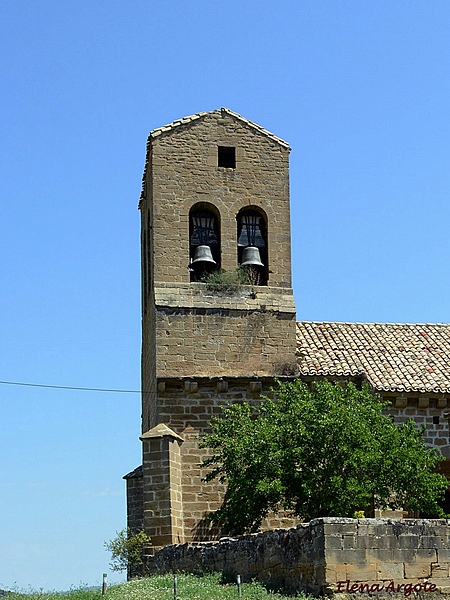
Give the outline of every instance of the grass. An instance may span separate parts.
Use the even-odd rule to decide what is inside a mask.
[[[253,270],[240,267],[233,271],[218,270],[204,275],[201,281],[206,282],[206,288],[212,292],[219,292],[230,295],[236,294],[242,285],[258,285],[259,281],[259,273],[255,270]]]
[[[98,600],[102,599],[107,600],[174,600],[173,581],[173,575],[168,575],[157,575],[146,578],[133,580],[123,584],[114,585],[107,588],[106,595],[102,596],[101,589],[73,589],[66,593],[46,592],[41,591],[26,593],[13,592],[5,596],[5,600]],[[198,577],[193,575],[178,575],[178,589],[177,600],[233,600],[238,598],[238,590],[236,584],[221,585],[220,581],[222,576],[218,573]],[[278,600],[289,597],[276,593],[271,593],[258,582],[242,583],[242,600]],[[307,600],[307,596],[301,595],[296,597]]]

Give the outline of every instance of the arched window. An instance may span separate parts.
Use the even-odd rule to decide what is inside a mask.
[[[212,205],[205,203],[195,204],[191,209],[189,215],[190,277],[191,281],[199,281],[207,274],[220,268],[220,217],[216,208]]]
[[[238,264],[247,270],[250,282],[256,285],[267,285],[268,277],[267,223],[266,216],[260,209],[252,208],[245,208],[240,211],[237,216],[237,240]]]

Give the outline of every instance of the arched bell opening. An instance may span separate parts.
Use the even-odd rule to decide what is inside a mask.
[[[208,203],[199,203],[192,207],[189,214],[189,239],[190,255],[189,259],[190,281],[200,281],[210,273],[219,269],[221,261],[220,242],[220,215],[216,207]]]
[[[241,268],[245,269],[249,282],[254,285],[267,285],[268,279],[268,259],[267,236],[267,219],[262,210],[258,208],[251,207],[242,209],[237,216],[237,245],[238,263]]]

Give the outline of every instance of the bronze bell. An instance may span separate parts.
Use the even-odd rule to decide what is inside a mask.
[[[216,264],[216,262],[213,258],[212,254],[211,249],[208,245],[200,245],[196,247],[192,264],[200,262],[206,262]]]
[[[249,246],[244,249],[242,255],[242,261],[241,266],[259,266],[263,267],[265,265],[261,261],[260,253],[258,248],[254,246]]]

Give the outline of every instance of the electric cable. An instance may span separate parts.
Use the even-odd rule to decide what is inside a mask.
[[[20,382],[4,381],[0,381],[0,384],[5,385],[10,385],[32,387],[44,388],[59,389],[69,390],[86,391],[107,392],[114,393],[142,393],[138,390],[115,389],[101,388],[79,387],[73,386],[54,385],[44,384],[30,383]]]

